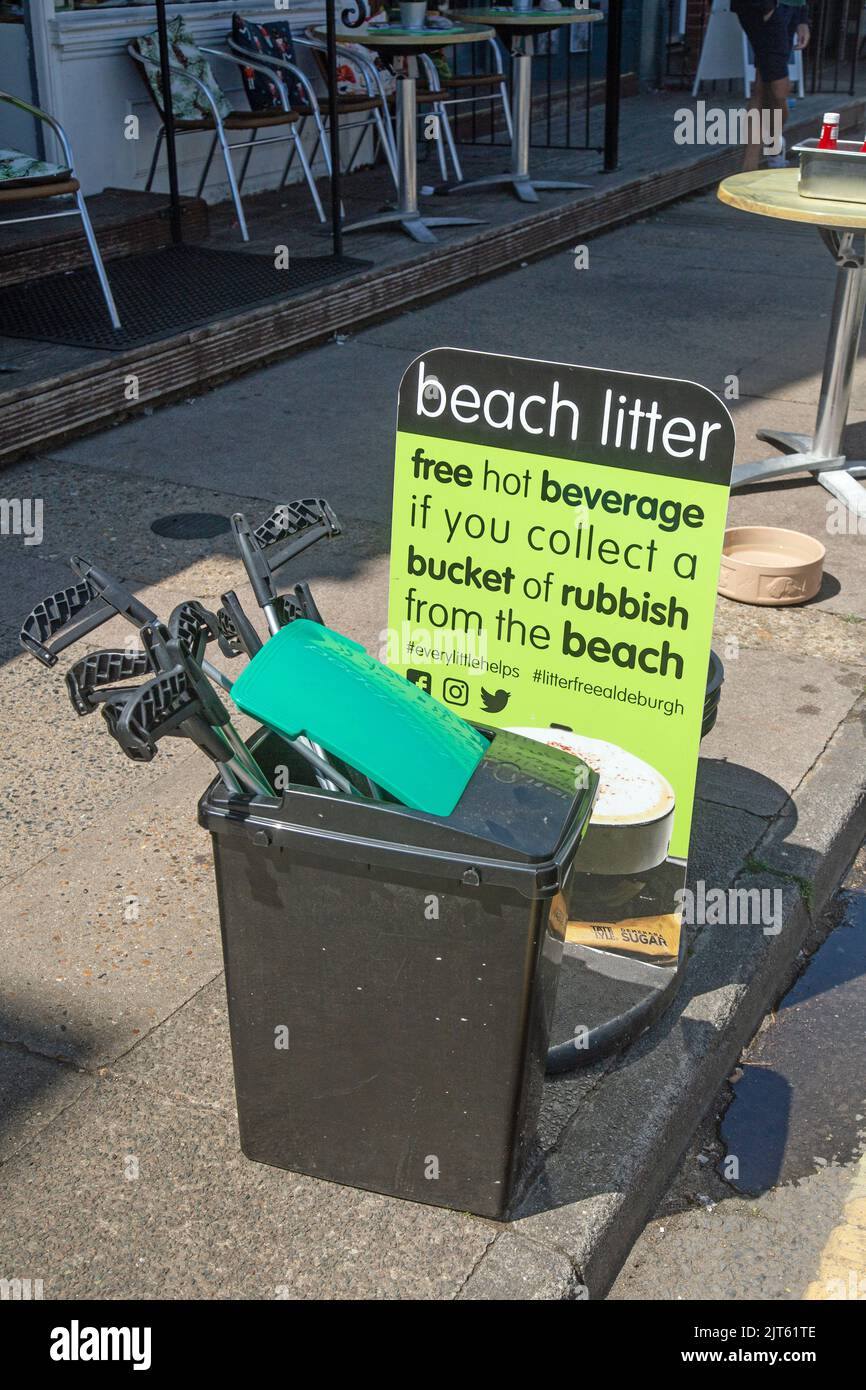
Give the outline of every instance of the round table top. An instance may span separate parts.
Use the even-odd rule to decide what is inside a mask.
[[[485,25],[462,23],[449,29],[426,28],[422,30],[413,30],[394,24],[363,25],[356,29],[337,28],[336,39],[338,43],[356,43],[378,49],[392,48],[405,51],[442,48],[457,44],[487,40],[494,37],[493,29]],[[315,28],[316,37],[326,37],[326,27],[322,25]]]
[[[465,22],[471,18],[498,28],[511,29],[519,27],[528,31],[549,28],[555,25],[599,21],[605,18],[600,11],[592,11],[587,8],[566,8],[548,11],[537,8],[526,11],[519,11],[511,7],[492,7],[468,11],[456,10],[449,10],[450,16]]]
[[[866,202],[861,203],[802,197],[798,191],[798,168],[768,169],[734,175],[724,180],[718,187],[717,195],[720,200],[744,211],[771,217],[829,228],[853,230],[866,229]]]

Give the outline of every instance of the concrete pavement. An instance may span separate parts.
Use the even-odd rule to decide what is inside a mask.
[[[242,574],[226,536],[191,543],[156,538],[149,523],[173,511],[265,513],[270,502],[313,493],[327,496],[345,524],[345,539],[310,553],[307,569],[326,617],[372,648],[384,623],[396,384],[415,353],[444,343],[689,377],[731,392],[740,459],[757,457],[754,430],[768,422],[797,430],[813,418],[832,286],[832,265],[812,232],[743,216],[703,198],[591,243],[589,270],[575,271],[571,254],[557,256],[363,333],[6,472],[5,495],[45,498],[46,535],[40,547],[5,536],[0,551],[5,592],[0,703],[13,737],[6,755],[3,996],[0,1006],[0,1076],[6,1213],[0,1241],[0,1276],[42,1278],[48,1297],[603,1298],[723,1078],[793,969],[815,912],[834,889],[864,834],[863,695],[866,672],[866,535],[827,533],[826,494],[802,478],[734,496],[732,520],[770,520],[818,534],[829,549],[822,595],[806,607],[776,612],[718,602],[716,645],[728,670],[717,727],[704,744],[689,877],[722,887],[737,879],[783,890],[786,928],[774,939],[750,928],[701,930],[675,1007],[623,1058],[547,1084],[540,1130],[548,1161],[520,1219],[507,1227],[255,1166],[238,1154],[208,838],[194,824],[194,803],[209,775],[206,763],[183,745],[143,769],[124,761],[93,719],[75,720],[56,676],[16,652],[15,623],[34,600],[66,579],[63,556],[76,551],[115,570],[160,610],[187,594],[212,602]],[[866,374],[857,376],[850,437],[866,436]],[[125,635],[119,619],[97,645]]]

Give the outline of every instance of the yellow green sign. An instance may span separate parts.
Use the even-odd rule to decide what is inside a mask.
[[[716,591],[734,447],[733,424],[723,404],[706,388],[684,381],[444,348],[425,353],[410,365],[401,382],[396,447],[387,661],[460,714],[483,726],[566,730],[625,750],[661,773],[676,795],[670,857],[687,856]]]

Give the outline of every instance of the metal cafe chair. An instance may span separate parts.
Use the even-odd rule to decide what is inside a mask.
[[[271,68],[252,61],[245,56],[243,65],[259,69],[274,81],[280,100],[280,109],[271,112],[231,111],[225,116],[220,114],[216,96],[206,83],[177,63],[169,63],[170,71],[194,86],[205,100],[211,114],[197,119],[175,119],[176,134],[212,132],[214,137],[200,177],[196,196],[201,196],[217,143],[221,149],[230,191],[243,241],[250,240],[241,198],[240,186],[232,165],[232,152],[241,148],[247,151],[243,172],[260,131],[285,130],[280,134],[267,134],[257,145],[291,142],[298,155],[319,221],[324,223],[326,219],[311,168],[297,128],[302,118],[299,112],[290,106],[285,86]],[[158,63],[142,54],[133,42],[126,51],[141,67],[146,87],[162,120],[162,108],[145,72],[148,67],[160,72]],[[146,185],[147,192],[152,185],[165,132],[164,124],[160,124]],[[197,45],[194,53],[237,63],[236,56],[222,50]],[[226,134],[231,131],[253,132],[250,140],[229,142]]]
[[[419,83],[416,89],[416,101],[419,109],[425,105],[434,107],[446,140],[435,142],[443,181],[447,181],[446,148],[451,156],[458,179],[462,177],[447,112],[440,95],[441,89],[438,72],[430,59],[424,64],[425,84]],[[382,113],[393,153],[392,175],[397,186],[395,119],[395,94],[386,93],[380,72],[372,56],[338,45],[336,54],[361,71],[369,90],[375,90],[382,104]],[[327,80],[326,56],[328,45],[315,34],[313,27],[306,30],[306,39],[295,38],[294,42],[312,50],[323,80]],[[348,163],[347,170],[351,169],[360,148],[362,134]],[[341,100],[353,100],[350,96]]]
[[[396,188],[397,176],[396,147],[388,114],[387,100],[374,64],[351,53],[352,62],[363,74],[366,93],[338,96],[337,111],[341,132],[356,128],[360,132],[345,167],[347,173],[352,172],[366,134],[371,131],[376,135]],[[331,157],[325,122],[330,116],[330,104],[327,97],[318,97],[308,76],[290,60],[270,54],[265,56],[258,52],[259,59],[270,66],[272,75],[276,69],[290,74],[302,85],[306,98],[306,105],[296,107],[302,118],[302,128],[308,118],[312,118],[316,128],[316,138],[309,157],[312,164],[320,148],[327,173],[331,175]],[[292,34],[293,45],[313,50],[317,58],[327,47],[316,39],[302,38]],[[229,49],[245,65],[248,61],[249,49],[241,45],[230,35],[226,41]],[[293,158],[292,151],[283,174],[283,184],[288,175]],[[359,120],[343,120],[345,116],[360,116]],[[339,45],[336,54],[344,54]]]
[[[53,130],[62,151],[65,165],[49,172],[38,172],[0,180],[0,211],[7,206],[13,208],[15,204],[71,196],[75,205],[36,213],[30,212],[20,216],[0,217],[0,226],[72,216],[80,217],[102,294],[113,328],[120,329],[121,323],[85,202],[75,170],[70,143],[61,125],[52,115],[11,94],[0,91],[0,101],[14,106],[47,125]],[[6,156],[19,152],[3,151]],[[22,155],[22,159],[29,160],[30,156]]]
[[[417,55],[430,87],[441,90],[445,98],[437,107],[445,136],[457,181],[462,182],[464,177],[458,155],[451,126],[445,111],[445,107],[464,108],[500,101],[509,139],[513,141],[513,129],[506,74],[503,67],[501,48],[496,38],[491,38],[485,43],[490,55],[491,69],[488,73],[476,73],[441,75],[429,53]],[[443,167],[443,179],[447,177]]]

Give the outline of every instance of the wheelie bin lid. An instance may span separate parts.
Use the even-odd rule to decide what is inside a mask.
[[[483,755],[487,742],[472,726],[418,687],[373,658],[358,643],[320,624],[300,618],[278,631],[251,660],[232,687],[232,698],[241,710],[291,739],[303,734],[328,752],[369,777],[405,805],[441,816],[451,813]]]
[[[231,797],[217,778],[199,802],[199,822],[216,837],[239,836],[259,847],[287,850],[287,869],[293,858],[315,857],[325,866],[327,858],[370,868],[384,878],[404,872],[453,881],[469,889],[491,886],[512,888],[529,898],[550,897],[561,889],[589,823],[599,776],[571,754],[504,730],[483,729],[484,752],[451,814],[439,817],[395,802],[328,792],[314,785],[291,784],[281,797],[247,799]],[[292,750],[272,731],[262,730],[250,744],[265,773],[280,764],[291,764]]]

